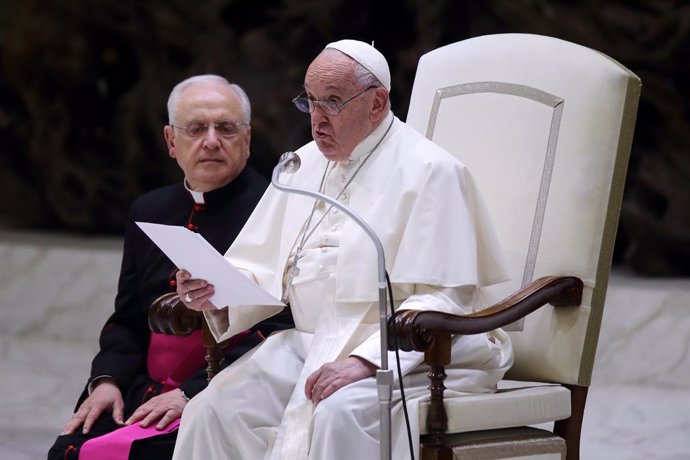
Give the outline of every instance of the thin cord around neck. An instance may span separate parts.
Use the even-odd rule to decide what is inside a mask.
[[[288,279],[285,286],[283,297],[286,301],[287,293],[294,277],[298,274],[297,261],[300,254],[306,243],[329,213],[333,207],[332,203],[311,229],[309,229],[315,213],[319,200],[315,200],[308,218],[303,227],[302,237],[290,261],[287,265],[287,271]],[[337,201],[350,184],[387,135],[391,128],[395,118],[393,117],[385,132],[370,151],[366,155],[335,198]],[[319,192],[325,192],[325,182],[327,175],[328,169],[332,162],[330,160],[326,165],[319,187]]]

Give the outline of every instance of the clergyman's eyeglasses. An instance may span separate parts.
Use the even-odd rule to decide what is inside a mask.
[[[197,139],[206,136],[208,130],[211,125],[217,135],[224,138],[231,138],[238,135],[241,126],[248,126],[248,123],[240,122],[222,122],[209,124],[200,122],[192,122],[184,126],[170,125],[184,132],[186,136],[192,139]]]

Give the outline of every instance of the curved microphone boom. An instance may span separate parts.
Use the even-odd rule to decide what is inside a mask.
[[[281,191],[309,196],[326,202],[337,208],[356,222],[367,234],[376,248],[378,259],[379,318],[380,322],[381,354],[381,365],[376,375],[380,411],[381,431],[380,450],[381,460],[391,460],[391,407],[393,376],[392,370],[388,370],[387,342],[387,318],[385,257],[382,243],[371,227],[357,214],[347,206],[332,198],[319,192],[281,184],[278,179],[281,172],[292,173],[298,171],[301,166],[301,158],[294,152],[289,151],[282,154],[272,174],[272,185]]]

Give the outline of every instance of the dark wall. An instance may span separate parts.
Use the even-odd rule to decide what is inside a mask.
[[[424,53],[439,46],[479,35],[507,32],[536,33],[558,37],[600,50],[627,66],[642,78],[643,89],[615,258],[643,274],[667,275],[690,274],[690,107],[687,83],[690,79],[690,7],[688,1],[643,1],[411,0],[392,2],[361,0],[297,1],[174,0],[162,1],[106,0],[41,2],[0,0],[0,197],[0,226],[120,235],[129,202],[142,192],[182,178],[166,151],[161,130],[166,121],[165,103],[171,87],[185,77],[200,73],[218,73],[246,88],[254,107],[251,163],[268,175],[279,154],[309,141],[308,120],[289,103],[300,90],[307,63],[329,42],[343,37],[372,41],[389,59],[393,75],[392,108],[404,120],[418,58]]]

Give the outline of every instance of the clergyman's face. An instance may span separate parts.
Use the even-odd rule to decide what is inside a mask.
[[[232,181],[245,167],[249,154],[251,131],[249,126],[243,124],[244,118],[240,99],[230,85],[218,82],[196,82],[183,89],[178,101],[175,114],[174,126],[165,126],[164,132],[170,156],[176,159],[186,178],[188,185],[192,190],[206,192],[222,187]],[[223,135],[215,129],[215,124],[228,123],[237,123],[237,135]],[[190,136],[185,129],[195,123],[209,126],[208,130],[200,137]]]
[[[328,160],[335,161],[347,160],[356,146],[374,130],[375,124],[370,114],[374,103],[374,91],[365,91],[342,108],[339,115],[327,115],[317,104],[310,116],[312,135],[319,149]],[[305,77],[305,90],[308,97],[314,100],[332,100],[341,104],[364,90],[356,81],[354,75],[355,61],[340,52],[325,50],[310,64]]]

